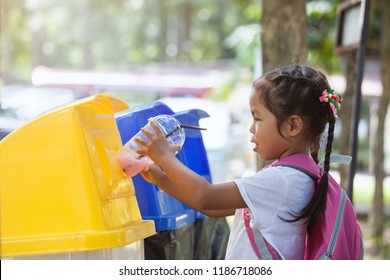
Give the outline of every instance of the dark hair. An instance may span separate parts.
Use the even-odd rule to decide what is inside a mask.
[[[326,76],[320,71],[307,66],[293,64],[285,67],[278,68],[266,74],[255,81],[253,87],[254,91],[258,93],[261,103],[277,118],[277,122],[279,133],[282,125],[291,115],[298,115],[304,120],[306,127],[306,136],[313,144],[311,148],[311,154],[314,160],[318,163],[318,157],[320,136],[324,130],[327,123],[329,123],[327,143],[325,152],[324,167],[324,173],[319,183],[315,185],[315,191],[309,203],[298,213],[293,213],[293,219],[288,221],[293,222],[308,218],[309,219],[307,227],[309,234],[325,209],[328,186],[328,176],[334,131],[335,117],[329,104],[320,101],[319,99],[323,91],[330,89]]]

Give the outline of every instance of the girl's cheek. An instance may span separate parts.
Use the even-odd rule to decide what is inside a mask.
[[[259,131],[260,129],[260,121],[258,121],[254,124],[255,130],[255,131]]]

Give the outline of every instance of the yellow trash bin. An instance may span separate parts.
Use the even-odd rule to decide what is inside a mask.
[[[40,116],[11,133],[0,142],[0,202],[1,258],[76,259],[143,259],[143,239],[155,234],[154,221],[142,221],[135,194],[132,180],[123,174],[115,158],[115,153],[122,145],[114,116],[116,112],[127,109],[128,105],[120,99],[106,94],[102,94],[93,97],[82,99],[63,107],[55,109]]]

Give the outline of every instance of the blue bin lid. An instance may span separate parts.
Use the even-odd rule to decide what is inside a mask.
[[[129,140],[143,127],[148,123],[148,119],[155,116],[162,114],[166,114],[171,115],[174,113],[168,106],[160,102],[155,103],[150,105],[141,105],[133,107],[127,110],[122,111],[115,114],[115,117],[121,138],[123,143],[125,143]]]

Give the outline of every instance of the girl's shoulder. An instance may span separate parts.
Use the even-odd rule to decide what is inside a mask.
[[[251,175],[244,177],[240,179],[236,179],[235,182],[242,182],[248,184],[252,184],[258,187],[264,186],[268,188],[272,188],[276,186],[283,186],[288,185],[288,182],[297,177],[299,171],[293,169],[285,166],[271,166],[262,169],[255,173]]]
[[[279,191],[284,189],[287,191],[290,187],[294,187],[297,185],[304,185],[313,184],[312,178],[300,171],[290,167],[284,166],[273,166],[264,168],[253,174],[249,176],[234,180],[235,184],[239,186],[248,187],[253,187],[253,189],[260,189],[277,190]]]
[[[286,166],[271,166],[258,171],[254,176],[253,179],[259,179],[266,180],[275,184],[281,184],[288,185],[300,183],[312,183],[313,179],[309,176],[301,171],[297,170],[297,169]]]
[[[303,173],[302,172],[294,168],[292,168],[288,166],[278,165],[274,165],[276,166],[267,166],[264,168],[259,170],[256,174],[258,174],[258,176],[265,176],[278,174],[281,176],[288,176],[294,174],[296,175],[297,174],[301,175]]]

